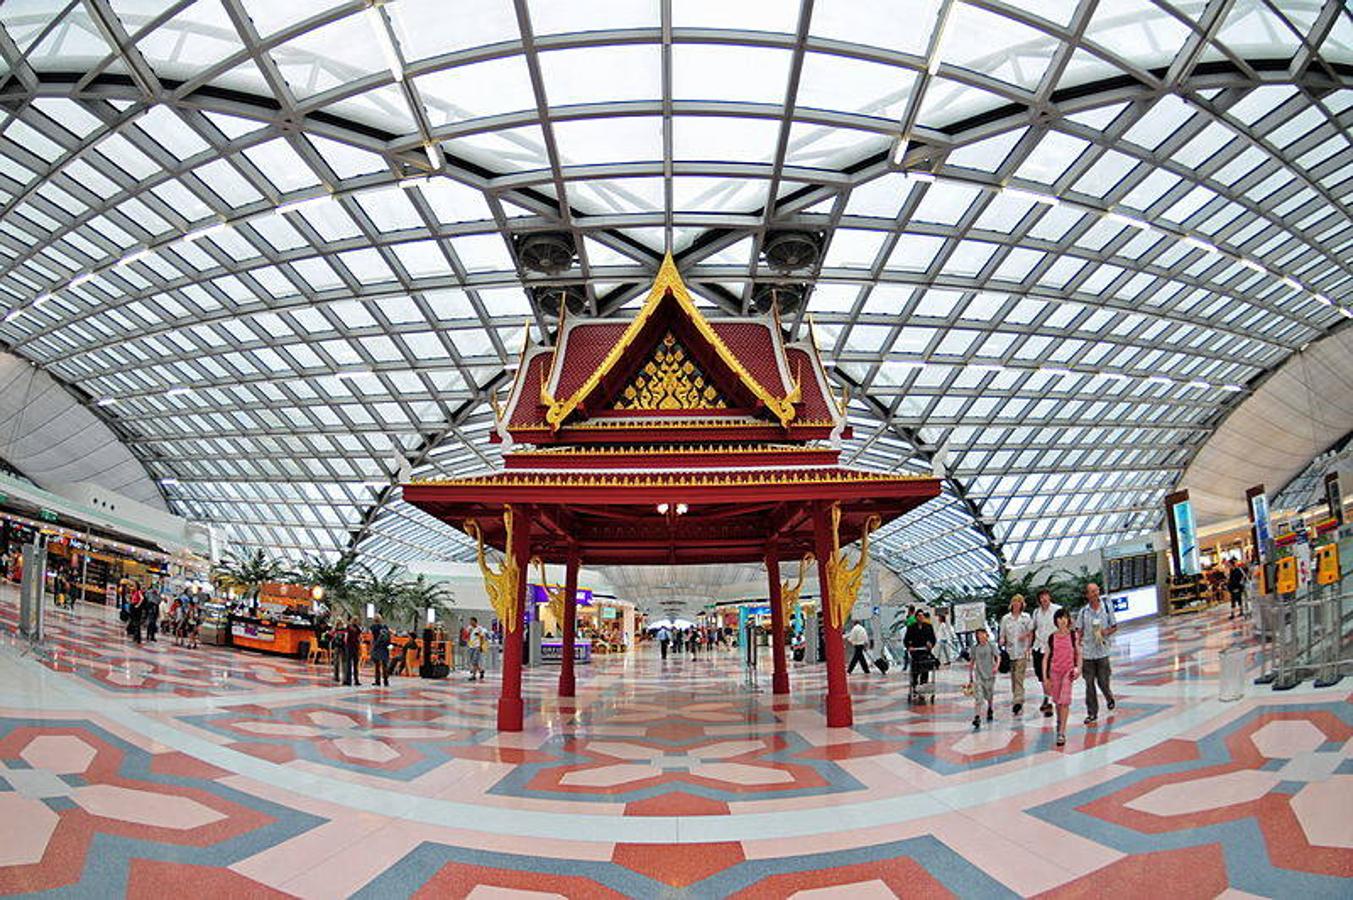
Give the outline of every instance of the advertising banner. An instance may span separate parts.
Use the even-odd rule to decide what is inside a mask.
[[[954,625],[955,631],[961,633],[974,632],[985,627],[985,617],[986,605],[982,602],[955,604],[953,608],[954,616]]]
[[[1272,532],[1264,484],[1259,484],[1247,490],[1246,495],[1247,507],[1252,533],[1252,539],[1258,559],[1261,563],[1268,561],[1271,557]]]
[[[1179,575],[1197,575],[1201,573],[1201,566],[1195,519],[1187,490],[1174,493],[1166,496],[1165,503],[1171,541],[1171,553],[1175,573]]]

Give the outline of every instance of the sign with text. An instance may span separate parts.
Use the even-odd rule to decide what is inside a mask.
[[[986,624],[986,604],[981,602],[955,604],[953,608],[954,614],[954,628],[958,633],[973,632],[984,628]]]

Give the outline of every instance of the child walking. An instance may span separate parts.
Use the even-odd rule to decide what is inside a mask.
[[[1050,698],[1055,705],[1056,713],[1056,746],[1063,746],[1066,742],[1065,731],[1072,699],[1072,687],[1081,667],[1081,652],[1075,632],[1071,629],[1071,616],[1065,609],[1058,609],[1054,617],[1055,631],[1050,635],[1044,659],[1044,681]]]
[[[973,688],[975,707],[973,727],[980,728],[983,705],[985,704],[987,721],[992,721],[994,717],[992,703],[995,681],[997,653],[994,645],[990,643],[988,632],[984,628],[976,631],[977,644],[970,650],[969,683]]]

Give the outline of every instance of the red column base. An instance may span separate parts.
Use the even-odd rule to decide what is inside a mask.
[[[788,671],[773,673],[772,680],[773,690],[773,694],[778,695],[785,695],[790,693]]]
[[[849,727],[853,725],[853,710],[849,693],[833,694],[828,693],[827,698],[827,727]]]
[[[498,707],[497,724],[499,732],[519,732],[523,730],[524,710],[522,698],[500,698]]]
[[[576,689],[576,682],[572,673],[563,673],[560,678],[558,688],[558,695],[561,697],[574,697]]]

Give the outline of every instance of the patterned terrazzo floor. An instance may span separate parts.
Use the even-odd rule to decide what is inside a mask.
[[[1283,897],[1350,896],[1353,886],[1353,679],[1318,692],[1307,685],[1281,695],[1251,687],[1242,702],[1217,701],[1218,651],[1247,635],[1220,611],[1124,628],[1115,647],[1119,708],[1094,730],[1074,724],[1062,749],[1032,702],[1022,717],[1011,716],[1008,683],[999,685],[997,721],[974,732],[959,670],[942,671],[934,706],[909,707],[904,674],[852,676],[857,725],[840,731],[825,728],[822,667],[794,667],[792,696],[775,698],[763,668],[758,692],[747,689],[734,652],[662,662],[647,652],[581,666],[576,700],[554,698],[554,670],[527,672],[527,731],[502,737],[493,730],[497,681],[397,679],[389,689],[334,687],[321,668],[218,647],[189,651],[167,644],[131,646],[102,608],[49,612],[50,659],[33,658],[13,637],[14,591],[0,591],[0,891],[203,896],[503,896],[519,892],[572,896],[1008,896],[1013,895],[1214,897],[1225,893]]]

